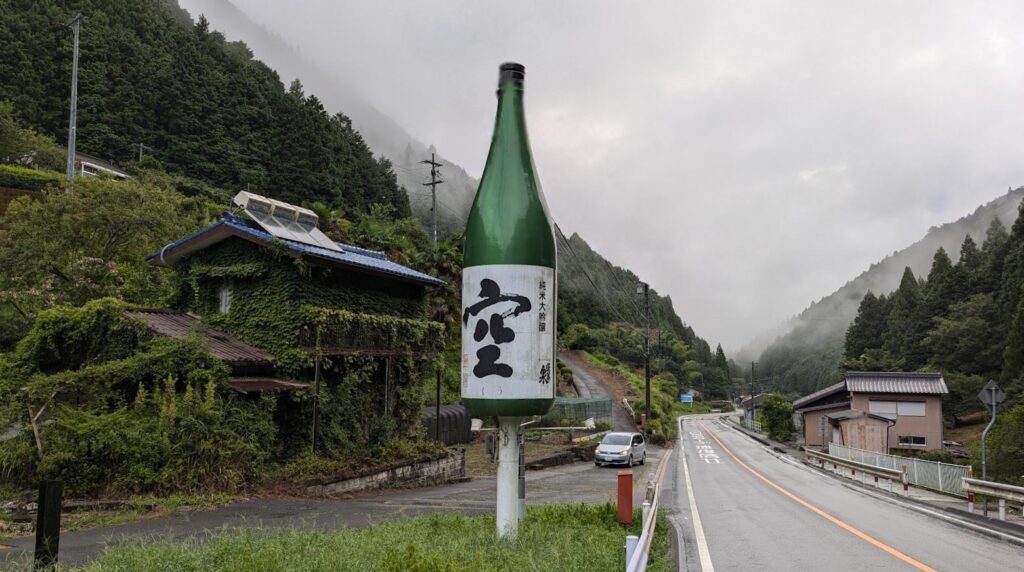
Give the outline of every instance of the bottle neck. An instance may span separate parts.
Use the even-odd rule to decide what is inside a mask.
[[[525,114],[523,100],[523,86],[515,82],[510,81],[500,84],[498,90],[498,103],[493,144],[503,143],[507,151],[514,149],[519,151],[525,141],[526,132],[525,127]]]

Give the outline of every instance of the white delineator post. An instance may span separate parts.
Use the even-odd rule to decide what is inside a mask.
[[[521,418],[517,417],[498,417],[498,455],[496,519],[498,538],[513,540],[517,534],[519,519],[519,437]]]

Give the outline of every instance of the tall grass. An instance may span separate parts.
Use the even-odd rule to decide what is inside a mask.
[[[610,504],[601,506],[582,505],[554,505],[530,508],[515,542],[503,542],[495,539],[495,521],[493,515],[471,517],[448,515],[417,517],[363,529],[332,532],[316,532],[292,530],[239,529],[223,532],[202,543],[157,542],[140,545],[122,545],[109,549],[84,570],[94,572],[141,570],[270,572],[355,570],[364,571],[452,572],[511,571],[609,571],[624,569],[625,560],[623,547],[626,534],[639,534],[639,513],[630,528],[615,523],[615,506]],[[673,569],[667,558],[669,523],[662,517],[651,553],[650,570],[663,571]]]

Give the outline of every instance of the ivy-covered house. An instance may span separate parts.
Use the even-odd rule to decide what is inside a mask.
[[[264,223],[226,212],[219,221],[148,255],[147,262],[179,271],[185,284],[175,309],[179,316],[191,316],[203,327],[223,332],[269,355],[272,369],[236,376],[264,382],[250,388],[287,391],[309,383],[309,390],[288,393],[280,399],[276,415],[284,446],[308,444],[315,430],[318,450],[337,456],[364,444],[380,444],[419,430],[422,404],[422,383],[439,358],[442,347],[442,325],[425,319],[427,289],[445,284],[440,280],[389,260],[385,254],[335,242],[326,246],[273,236]]]

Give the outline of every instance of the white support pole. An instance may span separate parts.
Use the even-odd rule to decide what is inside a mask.
[[[515,417],[499,417],[498,422],[498,453],[496,514],[497,534],[499,538],[511,540],[515,538],[518,529],[519,517],[519,437],[521,418]]]
[[[999,520],[1004,521],[1006,520],[1006,499],[999,499]]]

